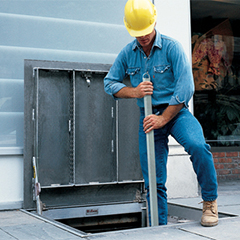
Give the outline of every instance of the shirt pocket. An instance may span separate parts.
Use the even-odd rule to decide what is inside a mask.
[[[153,68],[155,77],[154,86],[155,87],[162,89],[164,89],[171,86],[174,82],[174,77],[172,71],[171,65],[169,64],[165,65],[161,65],[155,66]]]
[[[131,83],[133,87],[137,87],[142,80],[141,79],[140,72],[140,68],[138,67],[131,67],[133,68],[128,68],[126,71],[127,75],[131,76],[130,77]]]

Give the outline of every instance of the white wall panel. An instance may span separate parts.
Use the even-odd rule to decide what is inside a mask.
[[[23,157],[21,156],[1,156],[0,159],[0,209],[7,208],[8,205],[14,207],[19,207],[23,200]]]

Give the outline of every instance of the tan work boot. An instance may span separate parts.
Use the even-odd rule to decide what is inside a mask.
[[[207,227],[216,226],[218,223],[218,215],[217,200],[213,200],[215,201],[203,201],[203,212],[201,220],[201,225]]]

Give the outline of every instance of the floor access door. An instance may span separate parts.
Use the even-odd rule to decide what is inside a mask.
[[[53,62],[48,61],[25,60],[25,125],[24,170],[25,174],[24,181],[24,208],[35,208],[33,177],[34,173],[32,163],[36,159],[38,180],[41,186],[40,197],[47,209],[65,206],[84,206],[110,204],[114,212],[122,211],[122,207],[118,209],[112,204],[118,204],[142,202],[143,182],[138,153],[138,133],[139,111],[135,99],[128,99],[116,101],[104,91],[103,80],[111,65],[79,63]],[[141,203],[137,209],[141,212]],[[130,84],[127,78],[124,83]]]

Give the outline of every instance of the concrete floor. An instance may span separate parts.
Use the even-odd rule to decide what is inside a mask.
[[[207,228],[200,225],[199,221],[196,220],[183,223],[171,224],[165,226],[161,226],[127,230],[94,234],[89,234],[73,229],[70,227],[39,218],[32,215],[21,210],[5,211],[0,211],[0,239],[5,240],[36,240],[41,239],[48,240],[73,240],[77,239],[98,240],[131,240],[135,239],[140,240],[179,239],[177,240],[196,239],[210,239],[225,240],[240,239],[240,181],[236,181],[232,182],[219,183],[219,191],[218,205],[219,211],[231,215],[231,217],[226,217],[220,218],[218,226]],[[201,209],[201,204],[197,204],[202,201],[201,198],[189,198],[185,199],[170,199],[169,204],[176,204],[189,207],[196,209]]]

